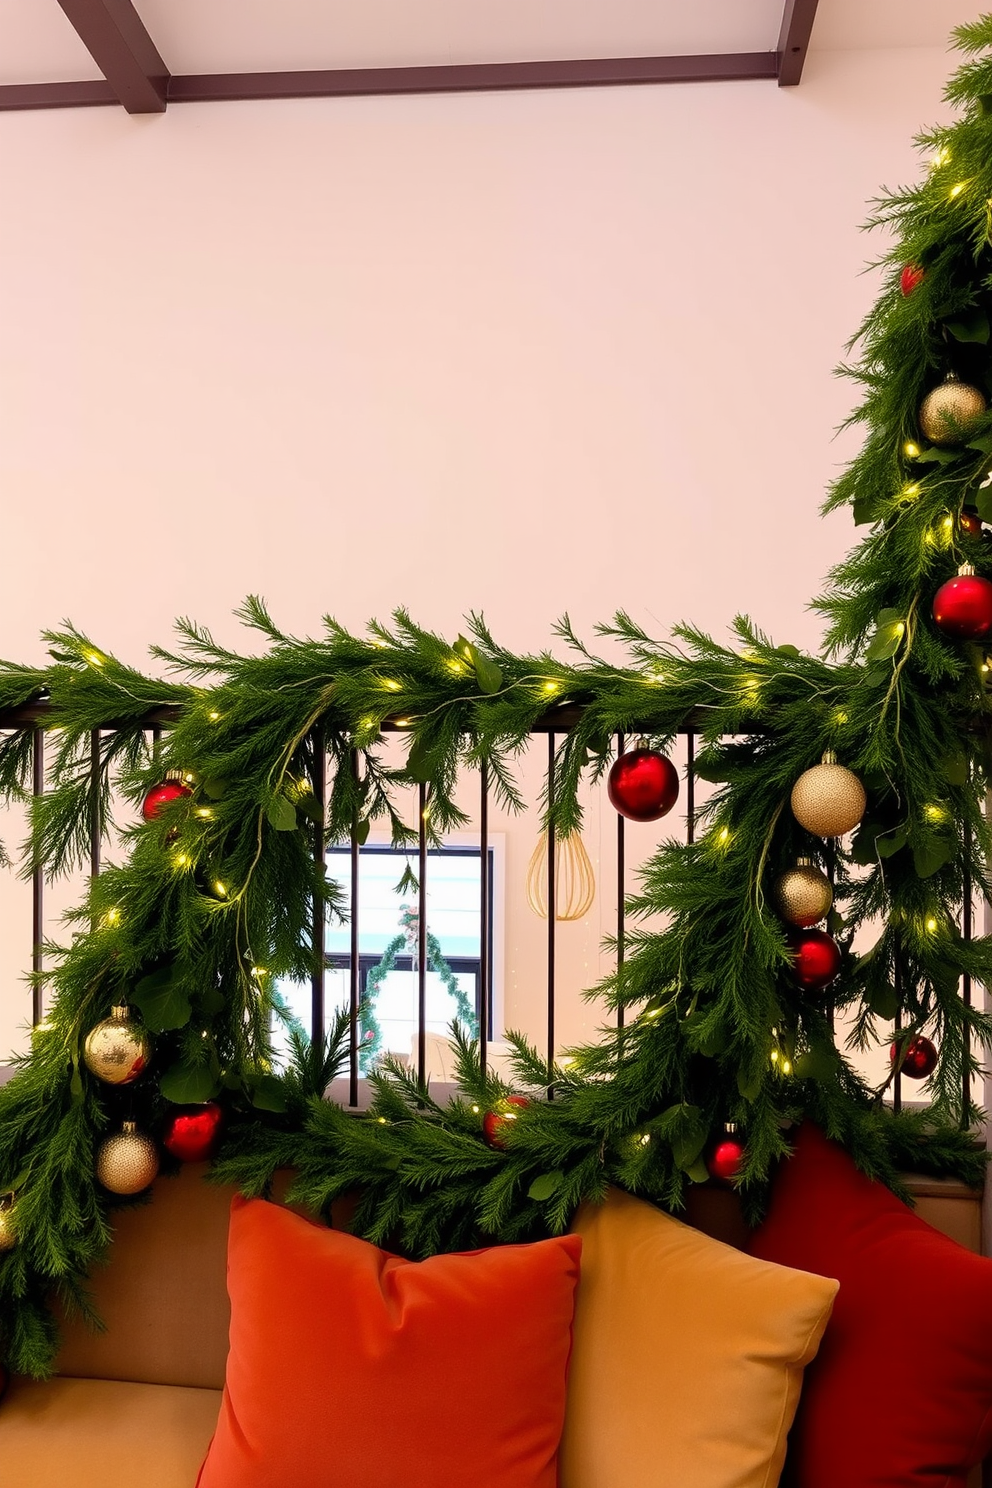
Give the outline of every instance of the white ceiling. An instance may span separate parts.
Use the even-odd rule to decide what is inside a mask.
[[[784,0],[607,0],[136,0],[137,8],[171,71],[178,74],[634,55],[661,55],[773,50],[777,42]],[[952,27],[979,14],[986,0],[821,0],[811,43],[817,48],[943,46]],[[0,82],[58,81],[100,76],[56,0],[0,0]]]

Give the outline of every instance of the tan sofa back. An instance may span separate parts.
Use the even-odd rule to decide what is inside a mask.
[[[157,1180],[150,1204],[119,1212],[109,1264],[95,1271],[91,1278],[93,1299],[107,1329],[97,1334],[77,1318],[66,1321],[58,1371],[65,1376],[221,1389],[224,1379],[230,1314],[226,1286],[226,1246],[231,1189],[203,1182],[204,1166],[190,1164],[175,1177]],[[920,1180],[917,1213],[970,1248],[980,1248],[979,1198],[957,1184]],[[733,1192],[703,1186],[692,1191],[687,1219],[700,1229],[732,1245],[743,1247],[747,1233]],[[334,1222],[346,1222],[347,1206],[335,1207]]]

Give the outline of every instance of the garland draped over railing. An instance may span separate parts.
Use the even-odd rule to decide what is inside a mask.
[[[848,1147],[863,1169],[896,1186],[904,1166],[978,1179],[985,1163],[967,1129],[977,1112],[961,1108],[964,1079],[992,1038],[992,1019],[958,995],[961,977],[990,981],[992,942],[964,939],[957,924],[966,893],[989,894],[990,833],[981,809],[990,772],[985,646],[949,639],[931,619],[932,595],[964,558],[992,577],[992,554],[974,511],[989,516],[992,416],[977,418],[954,444],[924,439],[919,400],[953,370],[992,396],[989,356],[992,84],[992,20],[959,30],[958,43],[977,53],[950,86],[964,120],[925,139],[938,164],[916,189],[884,200],[877,219],[896,229],[883,296],[862,330],[865,449],[832,493],[872,527],[818,606],[829,622],[826,658],[805,656],[738,619],[732,647],[682,625],[669,644],[653,640],[624,613],[600,628],[601,654],[561,621],[555,650],[516,656],[475,616],[454,640],[420,628],[404,611],[356,636],[330,618],[314,639],[284,635],[257,598],[241,612],[261,652],[241,656],[184,620],[176,650],[152,653],[180,682],[148,679],[70,627],[49,635],[50,667],[0,666],[0,708],[15,709],[46,695],[57,736],[52,790],[35,804],[24,866],[61,874],[85,861],[90,827],[118,792],[136,805],[169,768],[184,772],[193,793],[123,833],[124,858],[93,881],[66,946],[48,948],[50,1012],[0,1099],[0,1193],[11,1193],[14,1246],[0,1257],[0,1345],[14,1369],[43,1375],[55,1356],[52,1298],[86,1307],[85,1271],[105,1251],[115,1204],[93,1173],[98,1143],[128,1118],[155,1133],[175,1103],[220,1099],[226,1116],[215,1176],[261,1194],[281,1166],[297,1170],[290,1196],[323,1213],[337,1195],[358,1188],[357,1232],[417,1254],[560,1231],[579,1202],[615,1183],[671,1208],[680,1207],[713,1137],[732,1121],[746,1141],[739,1190],[753,1219],[793,1123],[808,1115]],[[541,809],[560,836],[581,825],[580,784],[603,777],[618,733],[642,732],[663,749],[690,717],[703,738],[695,769],[719,787],[704,806],[695,843],[665,842],[641,873],[623,967],[592,990],[627,1019],[557,1067],[516,1035],[513,1090],[531,1097],[489,1142],[484,1118],[504,1110],[511,1087],[480,1067],[474,1040],[455,1028],[460,1096],[442,1107],[408,1072],[388,1063],[372,1074],[373,1109],[358,1119],[322,1098],[346,1051],[344,1022],[312,1046],[295,1034],[289,1071],[273,1073],[270,1033],[277,977],[309,978],[323,955],[312,907],[343,912],[319,848],[383,821],[400,845],[414,838],[401,806],[407,786],[426,784],[431,838],[465,826],[456,778],[484,766],[501,806],[522,808],[515,759],[550,709],[561,737]],[[829,991],[835,1009],[852,1013],[856,1047],[881,1037],[898,1009],[905,1033],[929,1032],[940,1049],[927,1111],[893,1114],[834,1044],[826,998],[800,988],[771,888],[799,854],[832,871],[841,968]],[[850,845],[833,849],[801,828],[788,809],[793,783],[828,748],[861,777],[868,811]],[[137,1005],[156,1040],[151,1066],[137,1083],[117,1092],[94,1079],[80,1057],[86,1033],[117,1004]],[[31,778],[29,729],[0,740],[0,795],[20,800]],[[325,809],[312,788],[318,739],[331,764]],[[156,711],[170,722],[155,760],[148,756],[146,721]],[[382,740],[391,723],[407,741],[403,768],[391,764]],[[907,262],[923,270],[908,294],[899,273]]]

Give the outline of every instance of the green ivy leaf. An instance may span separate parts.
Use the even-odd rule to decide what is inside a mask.
[[[705,1128],[701,1127],[685,1132],[672,1140],[672,1153],[675,1164],[684,1171],[688,1171],[698,1159],[706,1144],[707,1134]]]
[[[982,309],[976,309],[945,323],[947,331],[958,341],[967,343],[988,344],[990,332],[988,317]]]
[[[853,518],[856,526],[871,525],[876,521],[875,510],[875,501],[873,497],[862,498],[858,497],[852,503]]]
[[[159,1091],[165,1099],[175,1104],[202,1104],[216,1096],[220,1088],[220,1081],[216,1069],[204,1064],[192,1066],[179,1061],[168,1069],[159,1081]]]
[[[788,658],[797,659],[801,659],[802,655],[800,648],[790,644],[784,644],[774,647],[776,654],[782,655]]]
[[[407,757],[405,772],[408,777],[415,782],[425,784],[430,782],[434,773],[434,757],[432,749],[424,737],[413,738]]]
[[[750,1103],[754,1101],[760,1093],[763,1083],[763,1075],[759,1073],[749,1073],[742,1068],[737,1071],[737,1085],[739,1093],[743,1099]]]
[[[886,660],[895,655],[898,650],[903,638],[902,632],[898,630],[896,625],[890,623],[877,630],[870,643],[865,653],[867,661],[873,662]]]
[[[253,1083],[250,1093],[252,1103],[256,1108],[278,1114],[285,1113],[287,1107],[283,1082],[275,1076],[264,1074]]]
[[[992,522],[992,486],[977,489],[974,498],[975,504],[978,514],[982,521]]]
[[[159,969],[140,979],[135,985],[131,994],[131,1001],[138,1007],[149,1030],[158,1033],[185,1027],[191,1015],[191,1003],[186,989],[176,978],[175,968],[171,965]]]
[[[204,794],[211,800],[219,800],[223,798],[227,788],[226,782],[223,779],[207,777],[202,781],[201,786]]]
[[[956,786],[963,786],[967,784],[968,778],[968,760],[965,753],[961,752],[945,756],[940,765],[941,772],[945,780],[949,783]]]
[[[960,458],[960,451],[943,449],[936,447],[930,447],[914,457],[914,464],[932,464],[948,465]]]
[[[913,852],[914,867],[918,877],[925,879],[930,877],[953,860],[956,855],[956,843],[935,838],[931,838],[925,842],[914,847]]]
[[[706,1183],[710,1176],[703,1157],[699,1157],[692,1165],[685,1169],[688,1178],[694,1183]]]
[[[544,1201],[552,1197],[555,1192],[560,1188],[563,1181],[564,1175],[560,1169],[550,1173],[542,1175],[534,1179],[528,1189],[528,1197],[537,1201]]]
[[[839,1065],[836,1051],[826,1046],[818,1045],[805,1050],[798,1058],[795,1065],[795,1074],[802,1079],[811,1079],[824,1084],[830,1084],[836,1079]]]
[[[355,839],[359,846],[364,846],[368,839],[371,825],[369,818],[361,818],[357,823],[355,829]]]
[[[266,808],[266,818],[274,830],[282,832],[295,830],[297,825],[297,812],[293,803],[285,795],[279,794],[271,798]]]
[[[476,677],[482,692],[488,695],[493,695],[499,691],[503,681],[502,670],[498,665],[476,651],[474,658]]]
[[[324,813],[313,791],[307,790],[301,792],[296,801],[296,811],[304,816],[313,823],[318,825],[322,823],[324,818]]]
[[[894,1019],[899,1007],[899,1001],[896,989],[887,981],[865,988],[865,1000],[871,1011],[881,1018],[887,1021]]]
[[[903,848],[907,843],[909,834],[908,827],[904,825],[891,832],[876,837],[874,844],[876,854],[879,859],[888,859]]]

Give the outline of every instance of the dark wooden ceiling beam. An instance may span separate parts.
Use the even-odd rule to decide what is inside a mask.
[[[818,0],[786,0],[777,49],[779,86],[795,86],[800,82],[805,62],[817,8]]]
[[[493,91],[775,79],[779,73],[778,54],[773,52],[727,54],[384,68],[168,76],[164,71],[158,81],[143,73],[146,85],[127,90],[118,67],[109,81],[0,85],[0,111],[120,103],[133,112],[161,112],[168,103]],[[59,0],[66,11],[117,8],[121,0]],[[134,65],[130,66],[131,83],[135,80]]]
[[[778,74],[776,53],[755,53],[633,58],[558,60],[526,62],[284,72],[174,76],[169,80],[168,102],[193,102],[516,90],[772,78]]]
[[[59,0],[59,4],[108,82],[116,98],[129,113],[162,113],[166,108],[169,71],[130,0]]]

